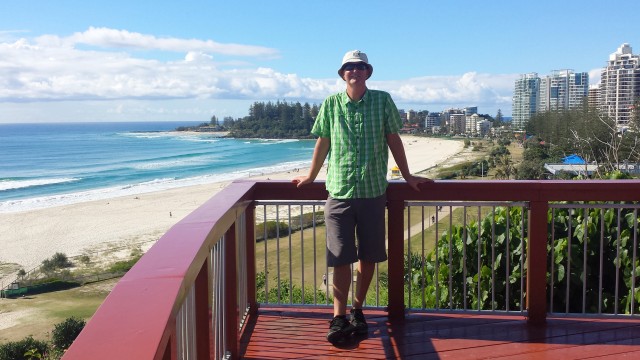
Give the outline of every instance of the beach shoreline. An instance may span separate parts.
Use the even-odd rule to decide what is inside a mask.
[[[188,186],[130,196],[91,201],[21,212],[0,214],[0,264],[11,265],[16,269],[30,270],[36,267],[44,260],[59,252],[71,257],[89,253],[101,248],[123,246],[134,243],[145,251],[175,224],[205,202],[231,182],[223,182]],[[415,174],[445,163],[451,158],[463,151],[463,141],[402,135],[403,143],[411,171]],[[297,176],[308,173],[308,168],[302,168],[295,171],[289,171],[251,176],[247,179],[288,181]],[[395,160],[389,155],[389,168],[395,167]],[[321,170],[317,180],[325,180],[325,171]],[[11,274],[1,274],[0,279],[5,275],[8,279]]]

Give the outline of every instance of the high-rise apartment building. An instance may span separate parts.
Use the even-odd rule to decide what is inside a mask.
[[[512,104],[512,124],[515,129],[523,129],[530,118],[536,113],[539,101],[538,98],[539,94],[540,80],[537,73],[522,74],[521,77],[515,81],[515,86]]]
[[[478,134],[478,123],[485,119],[480,117],[477,113],[475,113],[471,114],[473,115],[467,116],[466,117],[465,130],[466,134],[473,136],[477,136]]]
[[[596,111],[599,107],[600,91],[599,87],[595,86],[589,89],[588,96],[588,101],[589,111]]]
[[[538,112],[564,110],[569,110],[582,108],[585,104],[585,100],[588,95],[589,87],[589,77],[587,72],[576,73],[572,70],[554,70],[551,74],[545,77],[540,79],[540,90],[539,97]]]
[[[492,126],[491,122],[485,119],[482,119],[476,123],[476,136],[484,137],[490,134]]]
[[[427,131],[432,131],[433,126],[440,126],[441,124],[441,120],[442,114],[439,112],[429,112],[426,117],[425,122],[425,128],[429,130]]]
[[[463,109],[466,116],[470,116],[478,113],[478,107],[476,106],[472,106],[470,107],[466,107]]]
[[[457,134],[464,134],[466,129],[466,116],[462,113],[450,113],[449,116],[449,133],[454,135]]]
[[[555,70],[545,77],[541,78],[535,73],[523,74],[515,83],[512,114],[513,118],[512,122],[515,129],[523,129],[528,121],[538,112],[579,109],[585,106],[589,90],[589,76],[587,72],[576,73],[572,70]]]
[[[413,122],[415,119],[417,115],[417,112],[411,109],[406,112],[406,118],[408,122]]]
[[[633,55],[631,46],[625,42],[615,52],[610,55],[609,60],[606,67],[602,69],[601,74],[599,106],[601,111],[606,115],[615,120],[618,127],[622,129],[627,128],[633,114],[635,102],[640,99],[640,59],[638,55]]]

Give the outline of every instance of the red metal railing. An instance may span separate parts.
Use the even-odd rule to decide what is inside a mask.
[[[238,343],[244,316],[253,316],[257,307],[255,290],[254,229],[252,200],[321,200],[327,198],[323,183],[317,183],[300,190],[288,182],[264,182],[238,181],[227,187],[169,230],[118,283],[65,355],[64,359],[158,359],[238,357]],[[388,313],[391,321],[402,321],[405,311],[403,281],[404,208],[406,200],[523,201],[529,204],[526,292],[527,313],[530,323],[543,323],[546,317],[547,226],[549,201],[640,201],[640,181],[437,181],[423,186],[421,192],[414,192],[405,183],[395,182],[388,187]],[[239,256],[249,260],[239,266]],[[212,282],[212,276],[219,276],[220,282]],[[224,295],[214,296],[215,290]]]

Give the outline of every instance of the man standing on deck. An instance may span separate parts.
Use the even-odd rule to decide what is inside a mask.
[[[314,151],[309,175],[294,178],[293,182],[301,187],[315,180],[327,156],[329,155],[326,185],[329,195],[325,207],[325,221],[327,232],[327,265],[333,268],[334,317],[330,324],[327,340],[334,344],[340,342],[352,334],[367,334],[368,326],[362,312],[362,307],[377,263],[387,260],[385,245],[385,219],[388,155],[390,149],[404,179],[414,190],[419,191],[419,184],[431,180],[411,175],[409,170],[403,145],[398,132],[403,125],[395,104],[387,92],[367,89],[366,81],[372,74],[373,68],[369,63],[366,54],[358,50],[346,52],[337,74],[346,82],[346,91],[329,96],[323,103],[311,132],[318,137]],[[345,317],[350,284],[352,279],[351,264],[357,262],[356,289],[349,320]]]

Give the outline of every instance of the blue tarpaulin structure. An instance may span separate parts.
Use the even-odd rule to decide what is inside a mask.
[[[585,160],[583,159],[579,156],[575,154],[573,154],[563,158],[562,161],[563,164],[585,164]]]

